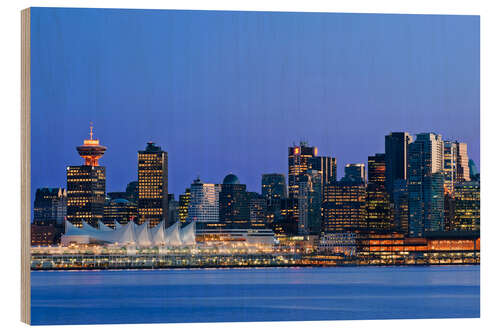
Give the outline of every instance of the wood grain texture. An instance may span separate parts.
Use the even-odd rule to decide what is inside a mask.
[[[30,96],[30,87],[31,83],[30,76],[30,9],[28,8],[21,12],[21,107],[21,321],[30,325],[31,314],[30,271],[30,247],[31,243],[30,230],[30,186],[31,182],[30,139]]]

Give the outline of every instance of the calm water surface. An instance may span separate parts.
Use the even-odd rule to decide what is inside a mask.
[[[347,267],[325,268],[266,268],[238,269],[162,270],[96,271],[62,271],[32,272],[32,324],[74,324],[188,322],[327,320],[426,318],[439,318],[480,317],[480,266],[445,266],[423,267]]]

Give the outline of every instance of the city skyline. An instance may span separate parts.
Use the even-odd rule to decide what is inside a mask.
[[[348,163],[367,163],[368,156],[384,152],[384,136],[393,131],[406,131],[414,135],[432,130],[445,138],[468,143],[469,156],[480,169],[479,118],[479,16],[335,14],[162,11],[148,11],[148,19],[125,10],[106,10],[105,16],[101,12],[83,9],[34,8],[32,14],[33,26],[44,26],[33,31],[32,53],[40,55],[32,62],[32,83],[38,87],[32,94],[32,198],[37,187],[65,187],[65,167],[82,163],[74,147],[89,135],[87,124],[92,121],[95,125],[94,135],[109,149],[100,162],[107,170],[107,192],[124,191],[127,183],[137,179],[137,152],[150,140],[169,153],[169,192],[178,196],[199,175],[203,181],[218,183],[230,172],[236,174],[249,191],[260,192],[261,175],[265,173],[287,173],[286,148],[304,139],[319,149],[318,155],[336,157],[338,167],[337,179],[343,177],[343,166]],[[78,30],[83,21],[91,23],[86,30]],[[57,23],[46,19],[52,15],[61,16]],[[56,54],[41,52],[48,45]]]

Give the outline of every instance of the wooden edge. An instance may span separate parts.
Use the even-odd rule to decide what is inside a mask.
[[[31,184],[30,137],[30,87],[31,89],[30,77],[30,7],[21,11],[21,321],[27,324],[31,324],[31,297],[30,274],[30,249],[31,245],[30,226],[30,188]]]

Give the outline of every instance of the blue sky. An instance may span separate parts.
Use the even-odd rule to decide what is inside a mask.
[[[37,187],[66,187],[65,166],[83,164],[75,148],[88,137],[89,123],[94,122],[94,134],[108,150],[100,162],[107,168],[107,191],[124,191],[127,183],[137,178],[137,151],[143,149],[148,141],[154,141],[169,153],[169,191],[178,195],[199,175],[203,181],[220,183],[227,173],[233,172],[252,190],[260,192],[260,175],[272,172],[287,173],[287,147],[304,139],[318,148],[319,154],[337,157],[340,176],[346,163],[366,163],[368,155],[384,152],[384,136],[392,131],[441,133],[444,138],[468,142],[470,156],[480,167],[479,16],[469,16],[293,13],[35,8],[31,11],[32,93],[32,196]]]

